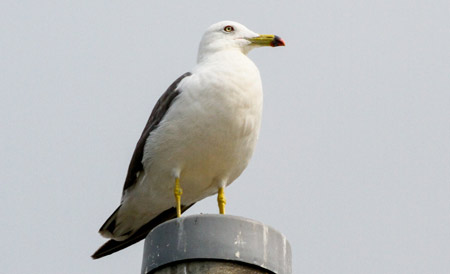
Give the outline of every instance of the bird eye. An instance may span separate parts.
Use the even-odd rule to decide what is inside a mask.
[[[229,25],[225,27],[224,30],[226,32],[230,32],[234,31],[234,28],[231,26]]]

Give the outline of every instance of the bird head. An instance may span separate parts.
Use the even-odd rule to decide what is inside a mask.
[[[241,51],[243,54],[247,54],[251,49],[259,47],[268,46],[274,47],[281,46],[285,46],[284,40],[275,35],[261,35],[250,30],[241,24],[233,21],[223,21],[214,24],[209,27],[204,34],[200,43],[199,52],[199,60],[206,55],[229,49]]]

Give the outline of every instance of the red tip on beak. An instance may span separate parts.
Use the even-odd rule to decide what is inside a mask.
[[[285,46],[285,43],[283,39],[275,35],[274,39],[271,43],[270,45],[273,47],[284,46]]]

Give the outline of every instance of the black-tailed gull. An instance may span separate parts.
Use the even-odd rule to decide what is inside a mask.
[[[219,212],[225,214],[225,201],[224,188],[235,180],[245,169],[253,153],[260,129],[263,98],[261,81],[258,69],[252,61],[247,57],[247,53],[254,48],[265,46],[284,46],[284,40],[274,35],[260,35],[235,22],[223,21],[210,26],[204,34],[199,47],[197,65],[189,72],[184,74],[175,81],[160,98],[154,108],[134,151],[126,178],[120,205],[100,229],[100,235],[111,239],[96,251],[91,257],[98,258],[111,254],[143,239],[153,227],[165,221],[177,217],[199,200],[218,193]]]

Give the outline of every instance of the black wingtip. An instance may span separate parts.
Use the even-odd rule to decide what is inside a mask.
[[[98,249],[95,253],[91,255],[91,258],[95,260],[111,254],[129,246],[135,243],[141,239],[139,239],[135,241],[129,241],[131,242],[125,241],[121,242],[113,240],[109,240]]]
[[[171,208],[166,210],[151,220],[140,228],[132,235],[124,241],[120,241],[110,240],[104,244],[93,254],[91,256],[92,259],[98,259],[116,252],[121,250],[140,241],[145,238],[150,231],[155,227],[160,224],[176,217],[176,208]],[[181,210],[183,212],[190,208],[194,203],[188,206],[182,206]]]
[[[111,215],[105,222],[101,227],[99,230],[99,233],[109,232],[109,234],[113,235],[116,225],[116,220],[119,209],[120,211],[121,206],[121,204]]]

